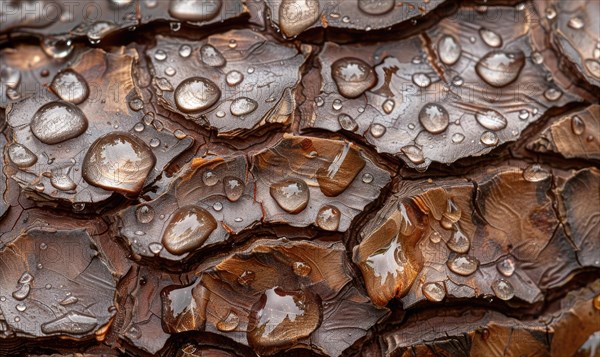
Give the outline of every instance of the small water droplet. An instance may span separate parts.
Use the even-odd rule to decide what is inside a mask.
[[[370,125],[370,134],[375,138],[380,138],[384,135],[386,131],[386,127],[383,125],[378,123],[374,123]]]
[[[401,148],[402,153],[413,163],[418,165],[419,164],[423,163],[425,160],[424,154],[422,150],[422,149],[415,145],[408,145]]]
[[[282,209],[289,213],[296,214],[305,209],[308,203],[310,195],[310,192],[306,182],[300,179],[289,179],[272,184],[270,188],[270,194]]]
[[[162,244],[155,242],[153,242],[148,245],[148,248],[152,254],[157,255],[163,250],[163,248]]]
[[[221,93],[217,85],[208,79],[201,77],[193,77],[185,80],[175,89],[175,99],[177,107],[182,111],[187,113],[205,110],[215,104],[221,96]]]
[[[226,196],[229,201],[234,202],[240,199],[243,194],[245,189],[245,185],[243,181],[238,178],[234,177],[226,177],[223,179],[224,191]]]
[[[17,69],[6,65],[2,65],[4,66],[0,70],[0,83],[5,86],[9,88],[15,89],[19,86],[21,79],[21,72]]]
[[[242,73],[236,70],[231,70],[233,71],[229,71],[226,75],[226,81],[229,86],[235,86],[243,81],[244,77]]]
[[[48,283],[48,284],[45,285],[45,289],[50,290],[52,287],[52,285]]]
[[[432,282],[426,283],[422,286],[422,292],[426,299],[432,302],[440,302],[444,299],[446,294],[446,290],[445,286],[443,282]]]
[[[463,142],[465,138],[465,136],[463,134],[459,133],[454,133],[451,138],[452,142],[457,144]]]
[[[179,49],[179,55],[184,58],[186,58],[190,56],[192,52],[192,47],[189,45],[183,44],[185,45],[181,45]]]
[[[514,296],[514,289],[511,283],[504,279],[498,279],[492,283],[491,287],[497,297],[502,300],[511,300]]]
[[[59,304],[64,306],[74,304],[78,302],[78,298],[72,295],[68,296],[66,296]]]
[[[518,77],[525,63],[525,57],[522,51],[509,52],[499,51],[492,51],[485,55],[476,65],[476,73],[488,84],[495,87],[503,87],[515,81]]]
[[[372,174],[368,173],[364,173],[362,176],[362,181],[367,184],[369,184],[374,181],[374,176]]]
[[[446,109],[442,106],[436,103],[429,103],[424,105],[420,111],[418,117],[421,124],[427,131],[433,134],[438,134],[446,130],[449,124],[449,115]]]
[[[315,101],[315,104],[319,107],[320,107],[324,105],[324,101],[322,97],[318,96],[319,97],[316,97],[314,101]]]
[[[440,38],[438,45],[438,54],[440,59],[444,64],[448,65],[452,65],[456,63],[460,57],[462,52],[462,49],[460,45],[453,36],[449,35],[445,35]]]
[[[213,208],[216,212],[220,212],[223,208],[223,204],[222,203],[217,201],[217,202],[214,203],[212,207],[213,207]]]
[[[213,216],[206,210],[196,206],[190,205],[178,209],[172,216],[162,236],[162,244],[166,250],[172,254],[179,255],[190,252],[202,246],[211,233],[217,228],[217,223]]]
[[[486,45],[497,48],[502,46],[503,41],[502,40],[501,36],[495,32],[486,28],[481,28],[479,31],[479,35]]]
[[[333,62],[331,69],[332,77],[336,83],[339,93],[345,97],[350,98],[355,98],[361,95],[367,90],[374,86],[376,82],[376,77],[370,65],[360,59],[351,57],[346,57]]]
[[[27,306],[23,303],[18,303],[16,306],[16,310],[20,312],[24,312],[27,308]]]
[[[545,180],[552,175],[547,171],[542,168],[539,164],[533,164],[524,170],[523,175],[524,179],[530,182],[539,182]]]
[[[33,134],[42,142],[46,144],[57,144],[70,139],[77,137],[87,130],[88,124],[87,119],[81,110],[76,106],[70,103],[61,101],[55,101],[46,104],[39,108],[32,118],[30,126]]]
[[[155,138],[152,138],[149,142],[150,147],[155,148],[159,146],[160,146],[161,143],[159,139]]]
[[[586,129],[585,123],[580,117],[575,115],[576,116],[571,117],[571,126],[572,132],[576,135],[583,135]]]
[[[251,74],[255,72],[255,68],[253,67],[248,67],[247,72],[249,74]]]
[[[498,144],[498,140],[499,140],[496,134],[492,132],[488,131],[486,131],[481,135],[480,139],[481,143],[482,143],[487,146],[495,146]]]
[[[466,276],[473,274],[477,270],[479,266],[479,261],[474,257],[467,255],[457,255],[453,258],[448,260],[447,264],[449,269],[453,272],[459,275]]]
[[[586,68],[591,75],[597,78],[600,78],[600,62],[596,59],[587,59],[586,61],[585,59],[585,64]],[[596,55],[597,54],[600,58],[600,49],[595,49],[594,55]],[[598,53],[596,53],[596,50],[597,50]]]
[[[29,295],[31,287],[28,283],[21,283],[21,284],[18,289],[13,292],[12,295],[14,299],[19,300],[23,300]]]
[[[223,111],[220,110],[216,112],[215,115],[218,118],[222,118],[226,116],[226,113]]]
[[[222,67],[226,64],[226,60],[223,56],[220,51],[213,46],[208,44],[201,46],[200,53],[201,59],[203,63],[210,67]]]
[[[51,185],[55,188],[62,191],[74,191],[77,186],[77,185],[72,179],[69,175],[68,173],[57,173],[52,175],[51,180]]]
[[[317,214],[316,220],[316,224],[322,229],[329,231],[336,231],[339,226],[341,216],[341,212],[337,207],[329,205],[323,205],[319,210]]]
[[[459,87],[463,85],[464,84],[464,80],[463,78],[459,76],[455,76],[454,78],[453,76],[452,83],[453,85]]]
[[[431,80],[429,76],[427,74],[423,73],[416,73],[412,75],[412,80],[414,84],[421,88],[426,88],[431,84]]]
[[[104,36],[113,31],[117,27],[113,23],[104,21],[98,21],[91,25],[88,29],[86,35],[88,39],[91,44],[98,44]]]
[[[551,20],[555,18],[557,14],[557,13],[554,7],[550,6],[548,7],[547,7],[545,11],[545,15],[548,20]]]
[[[229,48],[234,49],[237,47],[237,41],[234,39],[230,39],[228,45]]]
[[[515,270],[515,264],[513,260],[509,257],[506,257],[498,262],[496,266],[497,270],[503,275],[507,277],[509,277],[513,275]]]
[[[218,330],[225,332],[229,332],[235,330],[239,324],[239,317],[235,312],[231,311],[229,311],[228,315],[224,318],[221,320],[217,322],[216,326]]]
[[[154,54],[154,58],[158,61],[163,61],[167,59],[167,53],[163,50],[161,49],[157,49]]]
[[[253,112],[258,108],[258,104],[255,100],[245,97],[241,97],[232,101],[230,108],[231,113],[236,116],[241,116],[249,114]]]
[[[203,174],[202,179],[205,185],[208,186],[213,186],[217,184],[219,179],[218,175],[214,172],[210,170],[206,170]]]
[[[549,101],[555,101],[559,99],[562,95],[562,91],[559,90],[555,88],[548,88],[544,93],[544,97]]]
[[[498,112],[494,110],[489,109],[481,112],[476,113],[476,119],[479,124],[485,128],[489,130],[497,131],[503,129],[507,126],[508,122],[504,116]]]
[[[573,16],[575,17],[570,18],[568,22],[568,25],[570,28],[578,30],[583,28],[585,24],[582,18],[577,16]]]
[[[338,116],[338,122],[340,126],[343,130],[345,130],[353,132],[357,130],[358,129],[358,125],[350,115],[343,113],[339,115]]]
[[[145,224],[150,223],[153,219],[155,215],[155,211],[154,210],[151,206],[145,204],[138,207],[135,212],[137,220],[141,223]]]
[[[129,103],[130,108],[134,111],[140,111],[144,106],[144,102],[139,98],[133,98]]]
[[[382,107],[383,111],[387,114],[390,114],[393,110],[395,106],[395,101],[391,99],[387,99],[383,102]]]
[[[339,99],[335,99],[332,104],[332,108],[337,111],[341,109],[343,105],[341,100]]]
[[[175,68],[174,68],[170,66],[166,68],[164,72],[167,76],[173,76],[177,73],[176,72]]]
[[[531,53],[531,59],[534,64],[542,64],[544,60],[544,58],[540,52],[535,51]]]
[[[453,231],[453,232],[450,238],[447,242],[447,245],[449,249],[457,253],[466,253],[470,248],[470,242],[468,238],[458,229]]]
[[[41,43],[41,47],[45,54],[54,59],[63,59],[67,57],[72,53],[73,49],[73,45],[71,39],[57,39],[48,37],[43,39]]]

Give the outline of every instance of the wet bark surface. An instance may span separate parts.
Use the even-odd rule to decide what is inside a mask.
[[[93,2],[0,0],[0,147],[0,356],[60,356],[600,356],[600,33],[597,1],[549,0],[426,1],[222,0],[201,1],[111,0]]]

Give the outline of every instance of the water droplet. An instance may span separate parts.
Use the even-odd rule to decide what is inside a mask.
[[[72,53],[73,49],[72,41],[69,39],[65,39],[45,38],[41,43],[41,47],[45,54],[54,59],[63,59],[67,57]]]
[[[480,139],[481,143],[482,143],[487,146],[495,146],[498,144],[498,140],[499,140],[496,134],[492,132],[488,131],[486,131],[481,135]]]
[[[341,109],[343,105],[341,100],[339,99],[335,99],[332,104],[332,108],[337,111]]]
[[[322,97],[318,96],[319,97],[316,97],[314,101],[315,101],[315,104],[319,107],[320,107],[324,105],[324,101]]]
[[[457,143],[456,144],[460,143],[464,141],[465,137],[463,134],[459,133],[454,133],[456,134],[453,134],[451,139],[453,143]]]
[[[293,37],[298,35],[308,28],[317,21],[320,15],[319,0],[304,0],[300,1],[294,0],[282,0],[279,9],[279,23],[281,31],[288,37]]]
[[[78,298],[72,295],[68,296],[66,296],[59,304],[64,306],[74,304],[78,302]]]
[[[586,128],[585,123],[580,117],[575,115],[576,116],[571,117],[571,126],[572,132],[576,135],[583,135],[583,132],[584,134]]]
[[[59,101],[55,101],[46,104],[39,108],[32,118],[30,126],[33,134],[42,142],[46,144],[55,144],[77,137],[87,130],[88,124],[87,118],[79,108],[71,103]]]
[[[507,258],[501,260],[497,263],[496,267],[499,272],[503,275],[507,277],[509,277],[513,275],[515,270],[515,264],[511,258],[507,256]]]
[[[46,334],[60,333],[77,334],[84,334],[93,330],[98,325],[98,321],[95,317],[87,315],[74,311],[69,311],[68,313],[56,319],[41,325],[42,332]]]
[[[462,49],[460,45],[453,36],[449,35],[445,35],[441,37],[438,43],[438,54],[440,59],[444,64],[448,65],[452,65],[456,63],[460,57],[462,52]]]
[[[525,63],[525,57],[522,51],[511,52],[497,51],[492,51],[485,55],[476,65],[476,73],[488,84],[495,87],[503,87],[515,81],[518,77]]]
[[[231,70],[233,71],[229,71],[226,75],[226,81],[229,86],[234,86],[242,82],[244,78],[243,74],[240,72],[236,70]]]
[[[231,113],[236,116],[241,116],[249,114],[256,110],[259,104],[254,100],[246,97],[241,97],[232,101],[230,108]]]
[[[167,59],[167,54],[164,50],[160,49],[156,50],[154,57],[157,61],[163,61]]]
[[[84,210],[85,208],[85,203],[73,203],[72,207],[73,211],[78,212],[80,212]]]
[[[38,158],[33,152],[26,147],[22,145],[17,143],[13,143],[8,146],[8,155],[11,162],[19,168],[27,168],[33,166],[37,162]]]
[[[341,213],[339,209],[333,206],[329,205],[323,205],[319,210],[317,214],[316,220],[316,224],[322,229],[329,231],[336,231],[339,226],[341,215]]]
[[[350,21],[350,17],[346,16],[342,17],[342,22],[345,23],[349,23]]]
[[[217,16],[221,9],[222,5],[222,0],[205,0],[201,1],[193,0],[170,0],[169,11],[171,16],[180,20],[197,22],[210,20]]]
[[[172,216],[164,232],[162,239],[162,244],[166,250],[173,254],[178,255],[184,254],[192,251],[202,246],[211,233],[217,228],[217,223],[213,216],[206,210],[196,206],[190,205],[178,209]]]
[[[591,75],[597,78],[600,78],[600,61],[599,61],[595,59],[587,59],[585,62],[586,69],[590,72]],[[595,49],[598,50],[600,53],[600,49]]]
[[[69,175],[68,173],[57,173],[52,175],[51,180],[51,185],[55,188],[62,191],[74,191],[77,186],[77,185],[72,179]]]
[[[154,210],[151,206],[145,204],[138,207],[135,212],[137,220],[141,223],[145,224],[150,223],[153,219],[155,215],[155,211]]]
[[[245,270],[245,271],[241,273],[237,280],[240,285],[244,286],[248,286],[256,279],[256,275],[253,271]]]
[[[208,186],[213,186],[217,184],[219,179],[218,175],[214,172],[210,170],[206,170],[203,174],[202,179],[205,185]]]
[[[378,15],[382,15],[390,11],[394,8],[395,4],[395,0],[358,0],[358,8],[362,11],[367,14],[376,16]]]
[[[162,244],[154,242],[153,242],[148,245],[148,250],[149,248],[150,252],[156,255],[157,255],[161,252],[163,248]]]
[[[144,106],[144,102],[139,98],[133,98],[129,103],[130,108],[134,111],[140,111]]]
[[[357,130],[358,129],[358,125],[350,115],[343,113],[339,115],[338,116],[338,122],[341,128],[345,130],[353,132]]]
[[[523,175],[524,179],[530,182],[539,182],[545,180],[552,175],[547,171],[542,168],[539,164],[533,164],[524,170]]]
[[[226,332],[232,331],[236,329],[239,324],[239,317],[235,312],[231,311],[230,310],[228,314],[226,317],[221,320],[217,322],[216,326],[218,330]]]
[[[544,97],[549,101],[555,101],[559,99],[562,95],[562,91],[559,90],[555,88],[548,88],[544,93]]]
[[[24,312],[27,308],[27,306],[23,303],[18,303],[16,306],[16,310],[20,312]]]
[[[183,44],[185,45],[180,46],[179,51],[179,55],[184,58],[186,58],[190,56],[192,52],[192,47],[189,45]]]
[[[48,291],[49,290],[52,288],[52,285],[50,284],[46,284],[45,287]]]
[[[527,120],[529,118],[530,114],[528,110],[524,109],[523,109],[519,111],[519,118],[522,120]]]
[[[408,145],[401,148],[402,153],[413,163],[418,165],[419,164],[423,163],[425,160],[424,154],[422,150],[422,149],[415,145]]]
[[[585,24],[582,18],[577,16],[573,16],[568,22],[568,25],[570,28],[578,30],[583,28]]]
[[[226,113],[223,111],[220,110],[216,112],[215,115],[216,117],[221,118],[225,117]]]
[[[176,129],[173,134],[179,140],[181,140],[187,137],[187,134],[183,131],[179,129]]]
[[[223,179],[224,191],[226,196],[229,201],[234,202],[238,200],[243,194],[245,189],[245,185],[243,181],[238,178],[234,177],[226,177]]]
[[[376,77],[370,65],[360,59],[351,57],[346,57],[333,62],[331,70],[332,76],[337,86],[339,93],[345,97],[350,98],[355,98],[361,95],[376,84]]]
[[[502,40],[501,36],[495,32],[486,28],[482,28],[479,30],[479,34],[482,39],[486,45],[497,48],[502,46],[503,41]]]
[[[3,85],[13,89],[17,88],[20,83],[21,79],[21,72],[17,69],[4,65],[0,70],[0,83]]]
[[[295,214],[300,212],[305,209],[309,201],[310,193],[308,186],[302,179],[288,179],[271,185],[270,190],[270,194],[282,209],[289,213]]]
[[[293,263],[292,268],[294,273],[298,276],[302,277],[306,277],[310,274],[311,270],[311,266],[303,262],[299,261]]]
[[[248,67],[247,72],[249,74],[251,74],[255,72],[255,68],[253,67]]]
[[[448,248],[457,253],[466,253],[470,248],[470,242],[468,238],[458,229],[456,229],[451,236],[447,243]]]
[[[12,295],[14,299],[19,300],[23,300],[29,295],[31,288],[30,284],[28,283],[21,283],[18,289],[13,292]]]
[[[545,15],[548,20],[551,20],[555,18],[557,14],[556,10],[551,6],[550,6],[545,9]]]
[[[427,131],[433,134],[438,134],[446,130],[448,126],[449,122],[449,115],[445,108],[439,104],[433,103],[427,103],[420,111],[418,117],[421,124]]]
[[[205,110],[213,105],[219,100],[221,93],[218,87],[211,80],[201,77],[193,77],[182,81],[175,91],[175,101],[178,108],[182,111],[187,113]]]
[[[116,28],[116,26],[112,23],[104,21],[98,21],[91,25],[88,29],[86,35],[91,44],[98,44],[103,37]]]
[[[542,64],[544,60],[543,55],[539,52],[536,51],[531,53],[531,59],[534,64]]]
[[[429,76],[427,74],[423,73],[416,73],[412,75],[412,80],[414,84],[421,88],[426,88],[431,84],[431,80]]]
[[[388,99],[383,102],[382,107],[383,111],[387,114],[390,114],[393,110],[395,106],[395,101],[391,99]]]
[[[1,302],[5,302],[6,301],[6,297],[2,296],[0,296],[0,300]]]
[[[218,212],[222,211],[223,207],[223,204],[220,202],[218,201],[214,203],[213,206],[212,206],[215,211]]]
[[[477,269],[479,265],[479,261],[474,257],[467,255],[458,255],[448,261],[447,264],[449,269],[453,272],[459,275],[467,276],[473,274]]]
[[[174,76],[176,74],[176,70],[172,67],[170,66],[166,68],[164,72],[167,76]]]
[[[386,127],[381,124],[377,123],[374,123],[370,125],[370,131],[371,135],[375,138],[380,138],[384,135],[386,131]]]
[[[431,282],[429,283],[425,283],[422,287],[422,293],[429,301],[434,302],[441,302],[445,298],[446,292],[445,286],[443,282]]]
[[[364,173],[362,176],[362,181],[367,184],[372,183],[374,179],[374,176],[372,174],[368,173]]]
[[[82,176],[89,184],[109,190],[127,193],[138,193],[143,187],[147,177],[155,166],[156,159],[150,148],[141,140],[125,132],[113,132],[97,139],[90,147],[85,156],[82,166]]]
[[[454,78],[453,76],[452,83],[453,85],[459,87],[463,85],[464,84],[464,80],[463,78],[459,76],[455,76]]]
[[[152,138],[149,142],[150,147],[155,148],[159,146],[161,142],[160,141],[160,140],[156,138]]]
[[[226,64],[226,60],[223,56],[220,51],[213,46],[208,44],[201,46],[200,53],[201,59],[203,63],[211,67],[222,67]]]
[[[247,337],[251,346],[261,353],[264,349],[268,349],[274,346],[289,346],[301,339],[307,338],[319,325],[321,318],[320,303],[315,296],[300,291],[294,292],[285,291],[278,286],[265,291],[258,302],[253,306],[249,323]]]
[[[503,129],[507,126],[507,119],[503,115],[498,112],[494,110],[489,109],[482,112],[478,112],[476,115],[476,119],[479,124],[485,128],[489,130],[497,131]]]
[[[229,48],[234,49],[237,47],[237,41],[234,39],[230,39],[228,45]]]
[[[514,289],[511,283],[504,279],[498,279],[492,283],[491,287],[497,297],[502,300],[511,300],[514,296]]]

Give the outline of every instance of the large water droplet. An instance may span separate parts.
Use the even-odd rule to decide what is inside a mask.
[[[46,104],[39,108],[33,117],[30,126],[33,134],[42,142],[48,144],[55,144],[77,137],[87,130],[88,124],[87,119],[81,110],[76,106],[70,103],[59,101],[55,101]]]
[[[155,213],[154,209],[150,206],[144,204],[137,208],[135,213],[136,215],[137,220],[141,223],[145,224],[149,223],[153,220]]]
[[[84,159],[82,166],[82,175],[85,180],[92,185],[110,190],[126,193],[138,193],[144,185],[146,179],[156,163],[156,159],[150,148],[141,140],[125,132],[112,132],[98,139],[91,145]]]
[[[254,307],[251,312],[247,336],[250,343],[253,347],[261,352],[267,352],[271,349],[290,345],[301,339],[306,338],[318,327],[321,318],[320,303],[316,297],[301,291],[295,292],[289,292],[277,287],[266,290]]]
[[[485,82],[494,87],[503,87],[515,81],[518,77],[525,63],[525,57],[522,51],[511,52],[497,51],[492,51],[485,55],[476,65],[476,72]]]
[[[226,74],[226,81],[229,86],[234,86],[242,82],[244,78],[244,75],[240,72],[236,70],[232,70]]]
[[[178,109],[184,112],[195,112],[204,110],[210,107],[218,101],[221,95],[219,88],[211,80],[201,77],[193,77],[185,80],[179,84],[175,91],[175,101]]]
[[[180,208],[174,213],[165,230],[162,239],[162,244],[166,250],[173,254],[178,255],[190,252],[202,246],[211,233],[217,228],[217,223],[213,216],[206,210],[196,206],[191,205]]]
[[[202,62],[211,67],[221,67],[226,64],[226,60],[223,56],[220,51],[213,46],[208,44],[202,46],[200,50],[200,54]]]
[[[38,158],[33,152],[26,147],[22,145],[17,143],[13,143],[8,146],[8,155],[11,162],[20,168],[25,168],[33,166],[37,162]]]
[[[451,236],[447,243],[448,248],[457,253],[466,253],[470,248],[470,242],[468,238],[458,229],[456,229]]]
[[[41,47],[44,52],[50,57],[56,59],[61,59],[65,58],[71,54],[73,50],[72,40],[68,39],[64,39],[46,38],[41,42]]]
[[[466,276],[473,274],[477,270],[479,265],[479,261],[474,257],[467,255],[458,255],[448,261],[447,264],[450,270],[455,273],[459,275]]]
[[[503,275],[507,277],[509,277],[513,275],[515,270],[515,264],[513,260],[509,257],[506,258],[501,260],[497,263],[496,267],[499,272]]]
[[[496,134],[492,132],[488,131],[486,131],[481,135],[480,139],[481,143],[482,143],[487,146],[495,146],[497,145],[499,140]]]
[[[226,196],[229,201],[234,202],[238,200],[242,196],[244,192],[245,186],[244,182],[238,178],[234,177],[225,177],[223,180],[224,191]]]
[[[422,286],[422,292],[425,297],[430,301],[435,302],[441,302],[445,298],[446,292],[445,286],[443,282],[432,282],[426,283]]]
[[[241,116],[249,114],[256,110],[259,104],[254,100],[246,97],[241,97],[232,101],[230,108],[231,113],[236,116]]]
[[[360,59],[351,57],[346,57],[333,62],[331,70],[332,76],[337,86],[339,93],[348,98],[355,98],[361,95],[367,90],[374,86],[376,82],[376,77],[371,67],[367,63]]]
[[[421,148],[415,145],[408,145],[401,148],[402,153],[413,163],[416,164],[420,164],[424,162],[425,160],[424,154]]]
[[[457,62],[461,55],[462,49],[460,45],[453,36],[449,35],[445,35],[438,41],[438,54],[440,59],[444,64],[448,65],[452,65]]]
[[[281,31],[288,37],[292,37],[297,36],[316,22],[320,15],[319,0],[282,0],[279,9],[279,23]]]
[[[216,326],[218,330],[226,332],[232,331],[236,329],[239,324],[239,317],[235,312],[231,311],[230,311],[227,316],[218,322],[217,322]]]
[[[350,115],[343,113],[339,115],[338,116],[338,122],[341,128],[345,130],[354,132],[358,129],[358,125]]]
[[[489,109],[476,114],[476,119],[480,125],[489,130],[497,131],[503,129],[507,126],[507,119],[503,115],[498,112],[494,110]]]
[[[68,313],[56,319],[41,325],[42,332],[46,334],[60,333],[77,334],[84,334],[90,332],[97,326],[98,322],[97,318],[74,311],[69,311]]]
[[[76,104],[82,103],[89,96],[89,88],[85,79],[80,75],[78,73],[68,69],[57,74],[53,80],[50,87],[62,100]]]
[[[317,225],[322,229],[329,231],[336,231],[339,226],[341,215],[341,213],[339,209],[333,206],[329,205],[325,205],[321,207],[317,214],[316,221]]]
[[[514,296],[514,289],[511,283],[504,279],[498,279],[492,283],[491,287],[497,297],[502,300],[511,300]]]
[[[479,34],[482,39],[488,46],[497,48],[502,46],[503,41],[500,35],[493,31],[485,28],[482,28],[479,30]]]
[[[445,108],[439,104],[433,103],[429,103],[424,105],[420,111],[418,117],[421,124],[427,131],[433,134],[437,134],[445,131],[448,126],[449,122],[449,115]]]
[[[580,117],[575,115],[576,116],[571,117],[571,126],[572,132],[576,135],[581,135],[585,132],[586,126],[585,128],[585,123]]]
[[[189,21],[207,21],[217,16],[221,9],[222,4],[222,0],[204,0],[200,1],[196,0],[170,0],[169,11],[170,15],[180,20]]]
[[[395,4],[395,0],[358,0],[358,6],[360,10],[367,14],[372,15],[382,15],[390,11],[394,8]]]
[[[545,170],[538,164],[533,164],[525,169],[523,173],[523,175],[524,179],[530,182],[539,182],[545,180],[549,177],[551,176],[549,172]]]
[[[289,213],[295,214],[300,212],[305,209],[309,200],[310,192],[306,183],[300,179],[288,179],[271,185],[270,190],[270,194],[282,209]]]

